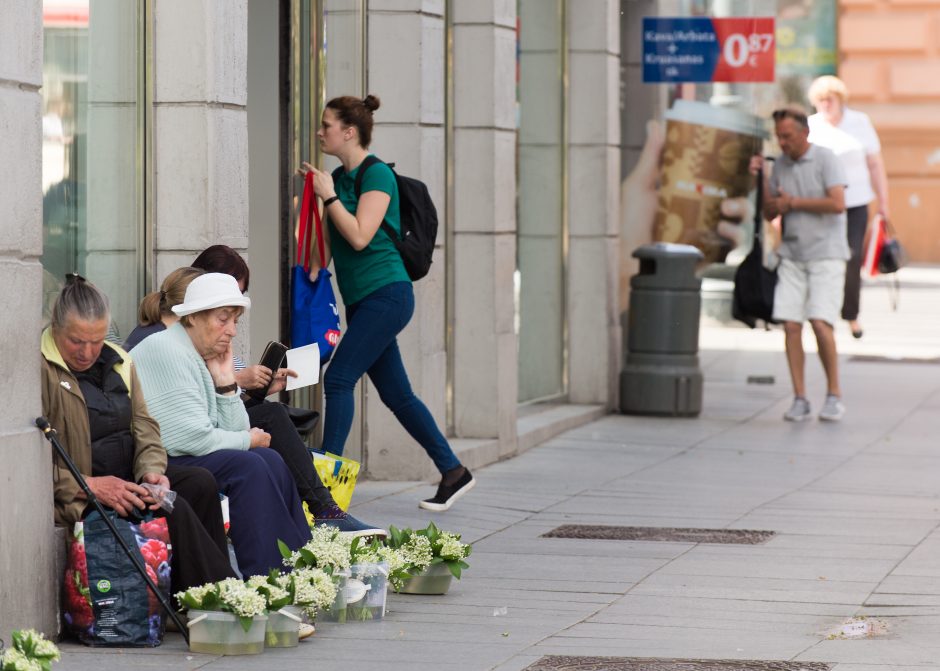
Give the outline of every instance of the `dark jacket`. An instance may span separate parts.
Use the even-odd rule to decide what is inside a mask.
[[[92,461],[88,414],[78,381],[63,360],[57,348],[50,329],[45,329],[41,341],[42,365],[42,401],[43,413],[57,433],[60,441],[84,477],[91,477]],[[134,478],[138,483],[146,473],[165,474],[167,455],[161,443],[158,423],[149,415],[130,355],[117,346],[105,341],[105,346],[113,348],[121,357],[115,368],[130,391],[132,410],[131,431],[135,439]],[[55,523],[59,525],[70,525],[79,520],[87,503],[79,485],[65,466],[55,459],[54,476]]]

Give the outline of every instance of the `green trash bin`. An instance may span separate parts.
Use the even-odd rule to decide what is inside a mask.
[[[701,281],[696,275],[696,266],[704,256],[696,247],[666,243],[656,243],[639,247],[632,255],[640,261],[640,271],[632,277],[624,362],[620,383],[620,410],[627,414],[674,416],[696,416],[701,412],[703,381],[698,356],[699,322],[701,303]]]

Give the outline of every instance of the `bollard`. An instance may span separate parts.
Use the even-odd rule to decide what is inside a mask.
[[[632,255],[640,260],[640,271],[631,278],[631,290],[623,372],[621,372],[620,403],[622,412],[629,414],[673,416],[696,416],[701,412],[703,380],[698,358],[699,318],[701,303],[701,281],[695,274],[696,266],[704,255],[693,246],[664,243],[656,243],[639,247]]]

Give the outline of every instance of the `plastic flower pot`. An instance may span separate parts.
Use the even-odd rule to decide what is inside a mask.
[[[447,593],[451,584],[453,576],[446,564],[440,563],[429,566],[420,573],[406,580],[399,592],[404,594],[427,595],[441,595]]]
[[[360,581],[356,580],[350,580],[350,574],[348,570],[334,572],[333,579],[337,588],[337,594],[332,605],[327,609],[319,610],[316,616],[317,622],[328,622],[347,623],[347,608],[350,601],[359,601],[364,596],[365,590]]]
[[[265,632],[264,645],[269,648],[281,648],[296,647],[298,643],[299,626],[302,621],[302,612],[299,607],[288,605],[277,611],[269,613]]]
[[[268,618],[267,614],[254,616],[251,628],[246,632],[237,617],[232,613],[219,611],[190,610],[188,626],[190,633],[190,651],[195,652],[220,655],[240,655],[259,654],[264,650],[265,629]]]
[[[354,578],[349,582],[361,581],[366,591],[362,598],[354,601],[350,598],[347,604],[348,621],[376,621],[385,617],[389,567],[387,561],[377,563],[366,563],[351,565],[350,570]]]

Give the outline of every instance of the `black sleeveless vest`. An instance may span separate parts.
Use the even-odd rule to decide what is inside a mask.
[[[131,430],[132,409],[128,388],[114,367],[121,359],[117,351],[105,345],[96,361],[88,370],[75,374],[84,397],[88,415],[91,441],[92,461],[92,475],[96,477],[110,475],[129,481],[134,481],[134,442]]]

